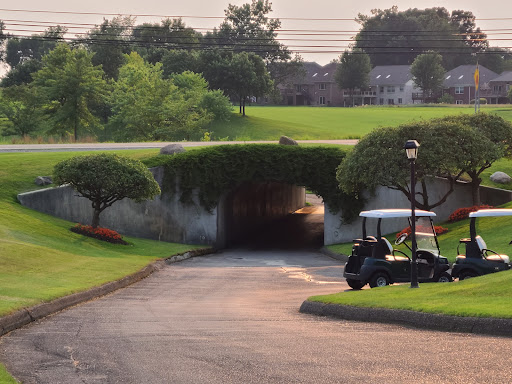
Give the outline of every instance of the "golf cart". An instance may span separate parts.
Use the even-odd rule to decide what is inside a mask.
[[[452,276],[461,280],[468,278],[510,269],[510,260],[508,256],[500,254],[487,248],[487,246],[482,237],[476,234],[476,218],[483,217],[512,216],[512,209],[487,209],[469,213],[470,221],[470,238],[464,238],[460,240],[457,252],[456,262],[453,266]],[[460,254],[459,249],[461,244],[465,244],[465,254]]]
[[[344,275],[349,286],[354,289],[360,289],[368,283],[372,287],[379,287],[398,282],[410,282],[411,268],[411,260],[409,256],[400,250],[394,249],[389,241],[381,235],[381,219],[398,218],[408,218],[410,223],[411,210],[405,209],[382,209],[361,212],[359,216],[363,217],[362,232],[362,238],[354,240],[351,256],[345,266]],[[447,259],[439,254],[439,248],[432,221],[436,213],[422,210],[415,210],[416,224],[418,282],[451,282],[452,278],[449,272],[450,266]],[[368,218],[378,219],[376,236],[367,235],[366,224]],[[404,243],[409,234],[403,233],[395,242],[396,246]],[[410,246],[405,244],[410,250]]]

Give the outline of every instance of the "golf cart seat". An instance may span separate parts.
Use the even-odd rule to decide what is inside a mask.
[[[372,258],[382,259],[386,259],[386,255],[391,255],[393,252],[393,248],[390,243],[386,238],[382,237],[377,242],[372,251]]]
[[[486,244],[482,237],[478,234],[475,238],[476,241],[480,251],[483,257],[488,260],[498,262],[502,262],[507,264],[511,263],[510,262],[509,256],[500,254],[487,248]],[[488,252],[493,253],[489,255],[488,256]]]

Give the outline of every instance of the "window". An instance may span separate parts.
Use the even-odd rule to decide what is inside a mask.
[[[302,85],[296,85],[296,90],[297,92],[301,92],[302,90]]]
[[[384,87],[382,86],[380,86],[380,92],[383,93],[384,91]]]
[[[326,101],[325,103],[326,99],[325,101],[325,96],[320,96],[319,99],[319,104],[321,105],[325,105]]]
[[[403,92],[404,91],[404,87],[402,84],[400,87],[400,92]]]
[[[500,85],[495,85],[497,86],[493,86],[493,91],[496,93],[500,93],[502,90],[502,86]]]
[[[403,102],[402,98],[398,98],[398,104],[403,104]]]
[[[319,83],[319,89],[321,90],[325,90],[326,88],[326,83]]]
[[[393,86],[388,86],[387,88],[387,92],[390,93],[394,93],[395,91],[395,87]]]
[[[394,105],[394,99],[388,99],[388,105]]]
[[[463,104],[463,101],[461,100],[456,100],[456,104]]]
[[[384,99],[382,98],[379,99],[379,104],[382,105],[384,104]]]
[[[464,87],[462,86],[456,86],[455,89],[455,94],[464,94]]]

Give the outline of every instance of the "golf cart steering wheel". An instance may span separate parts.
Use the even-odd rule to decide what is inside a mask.
[[[403,243],[407,238],[410,235],[406,233],[404,233],[398,237],[395,241],[395,245],[399,245]]]

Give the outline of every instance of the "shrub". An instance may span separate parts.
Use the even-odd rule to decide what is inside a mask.
[[[487,205],[475,205],[475,206],[459,208],[452,213],[449,217],[448,221],[450,222],[454,222],[469,218],[469,213],[474,212],[480,209],[489,209],[494,207]]]
[[[455,102],[455,100],[453,96],[449,94],[444,94],[442,97],[438,98],[437,102],[443,104],[454,104]]]
[[[128,243],[122,239],[121,235],[115,231],[105,228],[99,227],[93,228],[92,226],[77,224],[76,226],[71,228],[71,231],[80,234],[90,237],[105,241],[116,244],[120,244],[127,245]]]
[[[448,230],[447,228],[440,226],[434,226],[434,230],[437,235],[440,235],[447,232]],[[407,233],[409,236],[411,233],[411,227],[406,227],[408,228],[405,228],[396,235],[396,238],[400,237],[402,234]],[[421,231],[421,227],[419,226],[415,228],[417,232]]]

